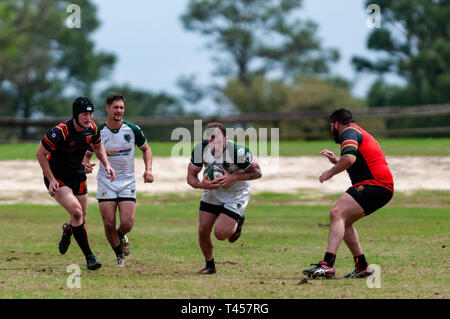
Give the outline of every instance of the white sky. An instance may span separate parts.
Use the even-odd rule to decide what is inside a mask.
[[[182,75],[196,74],[200,84],[208,84],[213,78],[211,74],[216,67],[211,58],[213,53],[204,47],[207,39],[196,33],[185,31],[179,18],[186,9],[188,0],[149,1],[135,0],[92,0],[98,6],[98,16],[102,24],[93,37],[98,48],[115,53],[118,59],[109,82],[102,85],[117,84],[129,84],[134,87],[149,90],[154,92],[162,90],[172,94],[177,93],[176,80]],[[315,21],[319,26],[318,34],[323,46],[337,48],[341,55],[340,62],[332,66],[332,73],[353,80],[356,76],[350,62],[353,55],[375,56],[366,47],[366,39],[371,30],[366,25],[367,14],[365,10],[363,0],[304,0],[301,16]],[[364,97],[374,78],[374,76],[359,76],[352,90],[353,96]]]

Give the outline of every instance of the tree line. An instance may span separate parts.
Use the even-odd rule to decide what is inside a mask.
[[[100,25],[96,8],[91,0],[80,0],[76,2],[83,10],[83,24],[74,32],[65,25],[67,17],[66,8],[72,1],[60,0],[39,0],[25,1],[2,0],[0,6],[0,116],[39,117],[68,115],[67,108],[76,95],[91,96],[98,105],[104,105],[104,97],[111,91],[121,91],[127,98],[127,114],[131,116],[178,115],[188,114],[186,106],[197,104],[208,98],[229,112],[288,112],[312,109],[330,109],[342,106],[357,108],[396,105],[410,105],[448,103],[450,99],[450,0],[369,0],[361,7],[362,15],[369,4],[379,4],[382,16],[382,27],[373,29],[367,41],[367,48],[380,54],[376,60],[354,55],[352,62],[355,70],[362,73],[376,74],[377,78],[363,101],[351,96],[351,81],[332,73],[333,65],[340,58],[338,49],[324,47],[317,35],[319,26],[311,19],[298,18],[302,8],[303,0],[190,0],[179,21],[186,31],[201,34],[216,66],[214,76],[218,82],[205,86],[197,83],[195,74],[179,76],[178,85],[182,93],[178,95],[166,92],[137,89],[127,85],[113,85],[99,92],[95,92],[95,84],[104,79],[113,71],[117,58],[113,53],[98,50],[90,37]],[[433,121],[437,126],[450,122],[449,117],[428,118],[386,122],[382,125],[390,127],[426,125]],[[323,123],[299,123],[287,125],[286,129],[312,130]],[[25,128],[20,131],[3,132],[1,138],[18,135],[24,138],[33,132]],[[392,73],[405,80],[405,85],[391,85],[385,78]]]

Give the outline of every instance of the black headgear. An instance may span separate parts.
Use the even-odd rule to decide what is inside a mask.
[[[335,110],[330,116],[330,121],[333,122],[338,122],[344,125],[346,125],[353,122],[353,117],[351,111],[348,110],[344,108],[340,108],[342,109]]]
[[[74,101],[72,105],[72,111],[73,117],[78,124],[80,124],[78,121],[78,116],[80,113],[87,112],[94,112],[94,105],[91,100],[85,97],[79,97],[74,100]]]

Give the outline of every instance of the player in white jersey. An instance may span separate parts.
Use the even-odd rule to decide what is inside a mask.
[[[249,180],[257,179],[262,176],[259,164],[255,162],[248,148],[234,144],[231,140],[226,140],[226,131],[222,123],[212,122],[207,125],[206,131],[207,139],[194,147],[188,169],[187,183],[194,188],[205,189],[204,193],[201,199],[199,210],[199,243],[206,262],[206,267],[200,270],[199,274],[212,274],[216,272],[213,254],[213,245],[211,235],[213,226],[215,237],[219,240],[227,239],[232,243],[240,237],[245,217],[243,213],[248,203],[250,196],[250,187]],[[199,180],[198,175],[204,166],[208,167],[213,164],[222,168],[224,176],[211,181],[203,177],[203,181]]]
[[[108,114],[108,121],[99,127],[102,142],[111,165],[116,173],[116,181],[110,182],[107,178],[107,173],[104,166],[100,163],[100,167],[97,176],[97,198],[104,225],[105,233],[108,241],[116,254],[118,266],[125,266],[125,258],[130,252],[130,245],[126,234],[131,231],[134,223],[136,206],[136,194],[134,164],[135,145],[142,151],[145,168],[143,176],[145,184],[153,182],[152,167],[152,152],[142,131],[138,126],[123,119],[125,107],[125,98],[119,94],[110,94],[107,98],[106,110]],[[87,174],[92,172],[94,164],[90,164],[90,159],[93,153],[88,151],[84,159]],[[119,226],[116,230],[116,212],[118,208],[120,220]]]

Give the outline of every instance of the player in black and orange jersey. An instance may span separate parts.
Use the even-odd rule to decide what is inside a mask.
[[[330,115],[331,125],[331,130],[334,136],[335,142],[341,145],[341,156],[339,160],[330,150],[324,150],[319,153],[326,157],[334,166],[330,169],[323,172],[318,180],[322,183],[346,169],[351,179],[352,185],[335,204],[330,213],[330,228],[328,242],[328,247],[323,260],[313,268],[305,270],[304,274],[313,277],[332,277],[336,274],[334,264],[337,250],[342,240],[346,243],[354,257],[355,263],[355,270],[344,277],[349,278],[363,278],[371,275],[374,271],[367,262],[358,239],[358,234],[353,225],[356,221],[372,213],[387,204],[391,199],[394,193],[393,178],[384,155],[376,139],[352,121],[352,113],[348,110],[342,108],[335,111]]]
[[[87,191],[85,169],[82,162],[88,146],[91,145],[98,158],[106,168],[111,180],[115,180],[115,173],[108,161],[106,153],[101,142],[100,134],[96,125],[92,120],[94,105],[88,98],[79,97],[72,103],[72,118],[61,123],[47,132],[43,137],[37,151],[36,156],[43,171],[45,184],[50,195],[54,197],[57,202],[67,210],[70,216],[70,224],[66,223],[63,226],[63,235],[59,245],[59,252],[64,255],[70,244],[70,238],[72,233],[86,258],[88,269],[93,270],[100,268],[101,264],[91,251],[85,226],[87,211]]]

